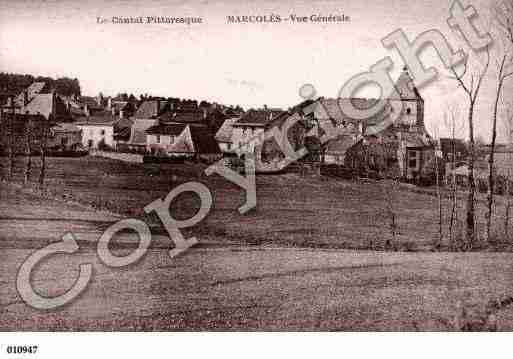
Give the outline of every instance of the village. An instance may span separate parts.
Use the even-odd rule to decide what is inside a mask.
[[[98,273],[83,298],[49,316],[19,301],[12,277],[3,294],[9,300],[0,327],[39,328],[165,330],[173,329],[267,328],[379,329],[388,314],[386,307],[374,305],[375,300],[397,301],[396,290],[407,300],[397,304],[397,319],[384,327],[414,330],[493,330],[499,324],[489,315],[492,304],[494,313],[507,307],[512,299],[500,290],[508,276],[490,279],[489,274],[509,265],[507,254],[512,251],[511,229],[513,149],[510,144],[476,142],[473,146],[466,138],[436,136],[427,130],[424,101],[405,66],[395,83],[396,96],[382,99],[364,98],[306,98],[285,108],[263,106],[250,109],[200,100],[125,94],[85,96],[76,91],[79,82],[25,77],[26,85],[2,89],[0,119],[2,243],[5,273],[16,273],[24,258],[71,233],[83,252],[64,261],[56,257],[34,274],[48,296],[63,291],[82,259],[94,264]],[[197,244],[177,258],[161,257],[172,246],[163,222],[147,211],[145,206],[190,181],[206,184],[215,200],[209,214],[202,222],[183,230],[185,236],[198,238]],[[152,235],[152,244],[143,261],[121,273],[97,261],[93,248],[107,227],[128,217],[145,220]],[[205,174],[208,167],[218,162],[247,177],[247,157],[255,161],[257,204],[246,213],[238,211],[245,198],[244,190],[221,176]],[[168,208],[173,218],[190,218],[202,208],[193,194],[177,197]],[[335,315],[339,302],[354,296],[370,314]],[[120,233],[112,242],[112,252],[125,255],[138,239],[135,233]],[[356,120],[347,115],[349,107],[366,108],[378,104],[382,109],[369,118]],[[450,291],[451,301],[441,300],[437,293],[450,287],[454,279],[465,290]],[[472,203],[472,235],[468,235],[468,199],[474,183],[477,190]],[[418,293],[432,302],[419,306],[406,282],[415,283]],[[304,298],[319,298],[316,287],[321,286],[322,296],[338,298],[321,306]],[[189,279],[194,283],[182,291],[157,290],[167,281],[181,288]],[[489,179],[493,178],[493,217],[488,217]],[[332,282],[343,272],[345,284],[333,291]],[[112,290],[123,294],[114,300],[102,293]],[[500,325],[508,329],[512,322],[506,318]],[[399,266],[397,271],[384,273],[389,266]],[[454,315],[461,317],[456,324],[447,319]],[[131,313],[128,320],[118,318],[126,311]],[[482,291],[492,300],[483,304]],[[282,299],[282,290],[290,291],[288,299]],[[417,318],[445,318],[437,322]],[[268,304],[255,305],[255,297]],[[229,293],[241,290],[237,299]],[[495,160],[490,172],[490,153]],[[305,318],[302,305],[310,308]],[[169,271],[169,260],[177,265]],[[178,314],[169,310],[178,305]],[[458,256],[464,252],[473,258]]]
[[[139,163],[192,161],[210,163],[222,159],[230,166],[238,169],[246,153],[256,156],[256,174],[296,172],[315,174],[323,173],[350,178],[394,179],[418,185],[441,185],[455,182],[464,187],[468,179],[469,145],[461,138],[435,138],[427,131],[424,121],[424,101],[405,67],[396,84],[398,97],[378,100],[361,98],[347,99],[322,97],[306,100],[287,109],[262,107],[245,111],[239,106],[229,106],[203,101],[144,96],[137,99],[134,95],[121,94],[115,97],[68,95],[61,95],[44,82],[35,82],[15,96],[7,97],[2,107],[2,140],[0,150],[8,159],[11,167],[15,157],[39,154],[61,157],[77,157],[87,155],[102,156]],[[510,158],[513,150],[509,144],[498,144],[495,153],[496,192],[505,193],[511,171]],[[275,138],[264,139],[264,133],[275,127],[280,129],[293,118],[293,126],[286,128],[288,141],[294,150],[305,148],[305,154],[296,161],[282,161],[285,156]],[[487,191],[487,182],[489,146],[482,142],[475,150],[475,175],[480,190]],[[374,105],[378,101],[383,102],[383,110],[373,117],[362,120],[353,120],[345,114],[344,108],[350,106],[365,108]],[[400,103],[401,113],[385,126],[381,126],[394,110],[394,103]],[[327,129],[335,129],[335,135],[327,141],[320,142]]]

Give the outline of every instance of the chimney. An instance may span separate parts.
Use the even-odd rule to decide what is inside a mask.
[[[107,103],[108,110],[109,109],[113,108],[112,107],[112,99],[113,98],[109,97]]]
[[[84,112],[87,118],[88,116],[89,118],[90,114],[89,108],[87,104],[85,104],[84,107]]]
[[[23,92],[23,106],[26,106],[27,105],[29,101],[28,100],[28,92],[29,91],[25,90]]]
[[[205,108],[202,109],[203,113],[203,119],[206,119],[207,117],[207,109]]]
[[[55,90],[53,90],[52,93],[52,107],[51,111],[52,117],[55,122],[56,119],[56,114],[57,98]]]
[[[156,102],[156,111],[155,116],[158,116],[160,112],[160,99],[157,99]]]

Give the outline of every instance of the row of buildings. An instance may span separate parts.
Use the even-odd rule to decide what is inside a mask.
[[[424,122],[424,101],[414,84],[406,68],[396,82],[396,96],[384,99],[342,98],[320,98],[314,101],[306,101],[285,111],[270,109],[248,111],[239,117],[225,121],[216,138],[224,152],[241,154],[255,151],[257,172],[284,170],[290,163],[284,160],[280,146],[272,139],[261,142],[251,140],[276,127],[280,128],[287,123],[295,123],[286,134],[294,150],[306,147],[307,153],[298,161],[338,165],[360,172],[373,171],[382,175],[414,179],[434,168],[435,142],[427,131]],[[356,120],[348,116],[350,106],[363,109],[369,108],[379,104],[382,110],[363,120]],[[336,136],[332,137],[327,141],[322,141],[327,128],[335,129]],[[399,109],[400,113],[393,113],[394,109]]]

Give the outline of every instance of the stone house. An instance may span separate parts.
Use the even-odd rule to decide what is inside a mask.
[[[244,114],[236,121],[232,125],[232,136],[231,138],[233,146],[240,153],[255,152],[255,146],[259,143],[259,139],[263,139],[263,135],[266,129],[269,129],[276,118],[285,113],[283,110],[275,109],[263,109],[257,110],[251,109]]]
[[[228,156],[234,154],[234,147],[232,138],[234,129],[233,124],[238,121],[241,117],[234,117],[236,118],[231,118],[224,121],[224,122],[220,128],[216,133],[215,138],[223,154],[228,155]]]
[[[440,138],[439,143],[440,141],[440,147],[442,154],[442,156],[445,162],[461,162],[466,161],[469,154],[469,152],[465,143],[462,139]]]
[[[221,151],[211,132],[207,129],[189,124],[181,123],[164,123],[151,127],[146,130],[147,136],[147,149],[151,154],[161,157],[176,157],[200,159],[211,162],[222,157]]]
[[[53,149],[67,151],[74,151],[82,147],[82,131],[79,127],[74,124],[70,123],[58,123],[50,128],[50,134],[48,144],[48,148]]]
[[[82,146],[87,149],[106,149],[115,147],[114,134],[114,126],[117,119],[109,114],[105,114],[103,115],[97,115],[84,118],[84,120],[74,123],[82,132]]]
[[[384,101],[382,113],[362,122],[360,126],[361,136],[355,146],[349,149],[345,159],[345,165],[350,168],[359,171],[365,168],[375,170],[380,170],[391,176],[398,177],[409,180],[415,180],[429,173],[428,168],[432,163],[435,153],[435,142],[426,130],[424,123],[424,100],[414,85],[411,77],[405,69],[395,84],[398,96],[380,100],[365,99],[369,104],[373,101]],[[385,122],[388,116],[395,117],[395,121],[389,123]],[[395,116],[393,112],[395,108],[400,108],[401,112]]]
[[[133,117],[133,122],[130,128],[130,137],[122,146],[118,146],[122,151],[126,151],[143,153],[147,152],[147,135],[146,130],[158,124],[158,117],[164,113],[169,108],[169,104],[163,99],[146,100],[139,106]]]

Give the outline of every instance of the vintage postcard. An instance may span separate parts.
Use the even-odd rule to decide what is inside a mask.
[[[4,0],[0,7],[0,330],[6,332],[130,332],[221,331],[253,332],[512,331],[513,325],[513,6],[512,0],[313,0],[255,1],[107,0]],[[37,342],[2,345],[2,354],[10,358],[37,353]]]

